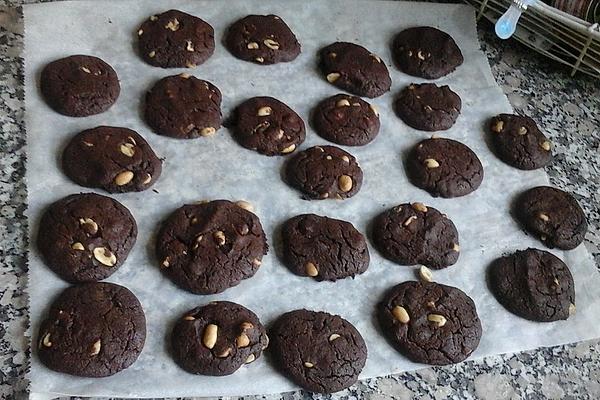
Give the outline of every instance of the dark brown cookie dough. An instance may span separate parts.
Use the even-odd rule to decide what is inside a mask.
[[[359,96],[373,98],[378,97],[389,91],[391,86],[391,80],[388,69],[383,61],[379,57],[363,47],[356,44],[344,42],[336,42],[321,49],[319,53],[321,70],[328,82],[342,89]]]
[[[387,292],[384,299],[378,306],[378,317],[385,334],[398,351],[415,362],[433,365],[446,365],[463,361],[477,348],[483,330],[473,300],[458,288],[430,282],[422,282],[406,281],[392,288]]]
[[[237,285],[243,280],[253,276],[261,264],[263,255],[267,253],[268,247],[265,234],[257,216],[251,212],[234,203],[224,200],[216,200],[208,202],[183,206],[170,215],[162,225],[156,240],[156,251],[162,270],[172,281],[185,290],[198,294],[215,294]]]
[[[370,258],[366,241],[364,237],[351,223],[344,221],[312,214],[304,214],[293,217],[284,223],[282,233],[284,257],[285,264],[297,275],[313,277],[317,281],[327,280],[332,281],[361,274],[367,270]]]
[[[41,219],[37,239],[37,244],[46,264],[58,275],[65,280],[72,283],[102,280],[110,276],[123,264],[136,241],[137,233],[137,226],[134,218],[127,208],[114,199],[96,194],[90,193],[70,195],[56,202],[46,209]]]
[[[325,139],[340,145],[359,146],[367,144],[374,140],[379,131],[380,125],[379,114],[376,108],[358,97],[344,94],[338,94],[324,100],[316,107],[313,117],[313,121],[316,132]]]
[[[72,375],[86,377],[104,377],[113,375],[127,368],[136,361],[143,348],[146,335],[146,320],[141,304],[133,293],[125,287],[110,283],[94,282],[69,287],[53,302],[47,317],[41,324],[37,340],[37,352],[41,362],[52,370]]]
[[[302,192],[307,199],[345,199],[354,196],[360,189],[362,185],[363,173],[354,156],[335,146],[314,146],[295,155],[285,166],[285,175],[288,184]]]
[[[450,139],[434,138],[421,141],[411,151],[408,157],[406,168],[408,177],[414,185],[427,191],[434,197],[450,198],[464,196],[476,190],[480,185],[483,179],[484,173],[482,164],[474,152],[464,144]]]
[[[46,65],[41,74],[40,85],[41,92],[49,106],[57,112],[64,115],[75,117],[83,117],[98,114],[108,110],[116,101],[120,93],[120,86],[117,74],[111,66],[99,58],[85,55],[75,55],[56,60]]]
[[[141,25],[138,31],[139,40],[138,44],[141,57],[149,64],[157,67],[168,68],[192,68],[203,63],[213,54],[215,46],[214,31],[211,25],[199,18],[177,10],[170,10],[159,15],[153,15]]]
[[[492,118],[490,122],[489,128],[494,150],[497,156],[506,163],[514,167],[524,170],[531,170],[540,168],[546,166],[552,160],[551,143],[543,133],[538,128],[535,122],[530,117],[508,114],[501,114]]]
[[[461,98],[447,86],[438,87],[436,84],[426,83],[428,84],[412,84],[401,91],[396,100],[394,105],[397,115],[408,125],[415,129],[426,131],[437,131],[450,129],[454,124],[460,114],[461,106]]]
[[[73,137],[65,149],[62,156],[62,164],[65,174],[79,185],[92,188],[101,188],[111,193],[118,193],[140,191],[150,188],[160,176],[162,171],[162,163],[150,146],[137,132],[126,128],[118,127],[101,126],[93,129],[86,130]]]
[[[567,319],[575,310],[575,295],[573,278],[567,266],[558,258],[546,251],[531,248],[496,259],[491,265],[488,272],[490,286],[495,296],[500,303],[511,312],[527,319],[540,322],[548,322]]]
[[[295,310],[282,315],[276,321],[270,332],[273,355],[278,368],[294,382],[309,391],[321,393],[332,393],[345,389],[355,383],[366,361],[367,355],[367,347],[361,335],[351,323],[340,317],[323,312],[317,312],[305,310]]]
[[[233,23],[229,28],[226,38],[226,45],[229,51],[236,57],[242,60],[253,62],[259,64],[273,64],[281,62],[288,62],[293,60],[301,53],[301,47],[294,34],[288,26],[279,16],[273,15],[249,15]]]
[[[423,27],[415,27],[404,30],[395,37],[392,47],[393,57],[396,64],[401,71],[410,75],[420,77],[427,79],[436,79],[444,76],[452,72],[463,63],[463,56],[459,48],[451,36],[444,32],[432,27],[421,26]]]
[[[248,309],[238,304],[226,301],[217,301],[188,311],[178,321],[174,327],[171,336],[172,349],[174,358],[178,365],[190,373],[203,375],[218,376],[230,375],[240,368],[243,364],[249,364],[259,358],[262,352],[267,346],[269,341],[265,329],[255,314]]]
[[[305,139],[305,125],[300,116],[284,103],[272,97],[254,97],[243,102],[234,110],[232,123],[234,131],[234,137],[238,143],[244,147],[268,156],[283,155],[293,152]]]
[[[460,250],[458,233],[455,226],[451,220],[434,208],[420,203],[405,203],[385,211],[376,217],[373,224],[373,241],[378,250],[387,258],[401,265],[411,265],[422,264],[433,269],[441,269],[455,264],[458,259]]]
[[[180,139],[188,139],[200,137],[208,137],[214,135],[221,126],[221,102],[222,98],[220,90],[210,82],[202,80],[188,74],[181,74],[164,78],[157,82],[151,90],[146,94],[145,115],[146,121],[155,132],[162,135]]]
[[[588,226],[585,214],[575,198],[571,194],[555,188],[544,186],[540,186],[528,190],[519,195],[515,203],[515,214],[517,218],[526,229],[537,236],[544,244],[550,248],[556,247],[565,250],[573,249],[583,242]]]

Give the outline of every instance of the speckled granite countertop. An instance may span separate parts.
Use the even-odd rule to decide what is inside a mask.
[[[556,156],[553,164],[545,169],[554,185],[575,194],[587,214],[590,227],[585,243],[600,268],[600,117],[600,81],[580,75],[573,79],[561,66],[534,53],[513,41],[501,42],[490,33],[490,24],[482,22],[479,29],[482,48],[489,59],[494,75],[517,112],[531,116],[554,143]],[[27,367],[29,350],[23,334],[28,324],[25,293],[26,273],[27,222],[25,216],[27,194],[24,181],[25,145],[22,60],[23,24],[19,4],[40,2],[37,0],[0,0],[0,348],[0,399],[21,398],[26,396],[27,383],[24,377]],[[496,356],[451,366],[431,368],[360,382],[349,389],[330,396],[313,395],[303,392],[258,397],[264,399],[319,399],[324,398],[347,399],[479,399],[600,399],[600,339],[576,344],[539,349],[534,351]]]

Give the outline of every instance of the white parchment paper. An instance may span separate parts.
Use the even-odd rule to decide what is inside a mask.
[[[527,321],[505,311],[487,290],[484,273],[489,262],[503,253],[541,244],[524,233],[507,213],[510,200],[521,190],[549,182],[543,170],[524,172],[507,166],[493,156],[484,140],[483,124],[492,115],[513,110],[495,82],[477,40],[473,10],[466,6],[374,1],[335,0],[321,1],[292,0],[280,1],[132,1],[62,2],[25,6],[26,121],[28,137],[28,164],[29,212],[31,235],[34,240],[41,212],[50,203],[69,194],[88,190],[71,183],[60,171],[59,156],[67,141],[79,131],[102,124],[130,127],[143,135],[165,161],[162,176],[152,191],[114,196],[132,211],[140,228],[137,243],[127,261],[109,280],[127,286],[139,297],[147,316],[148,335],[144,350],[134,366],[112,377],[100,379],[76,378],[46,370],[32,350],[31,387],[34,396],[73,395],[138,397],[236,395],[282,392],[296,387],[276,371],[265,357],[229,376],[218,378],[189,375],[178,368],[169,356],[165,345],[173,320],[190,308],[217,299],[237,301],[255,311],[266,324],[285,311],[303,307],[342,315],[357,327],[368,344],[369,356],[361,377],[365,378],[420,368],[393,350],[380,333],[374,319],[374,307],[384,290],[402,281],[415,278],[415,269],[387,262],[372,247],[369,271],[354,279],[320,283],[291,274],[276,257],[273,232],[286,219],[297,214],[310,212],[351,221],[363,233],[373,216],[397,203],[420,201],[448,214],[460,232],[461,255],[456,265],[434,273],[434,280],[459,287],[474,299],[483,325],[483,337],[472,358],[599,337],[600,279],[583,245],[571,252],[553,251],[570,266],[576,282],[577,314],[568,321],[542,324]],[[148,16],[174,7],[199,16],[215,27],[217,46],[213,57],[191,72],[218,85],[223,94],[223,112],[226,117],[235,105],[251,96],[272,95],[293,107],[307,122],[310,110],[320,99],[339,92],[318,74],[315,54],[320,47],[338,40],[358,42],[377,54],[388,64],[393,81],[392,92],[372,101],[381,111],[381,130],[378,138],[366,147],[346,148],[357,157],[364,171],[364,184],[357,196],[345,201],[304,201],[279,178],[284,158],[266,157],[238,146],[225,128],[212,138],[182,141],[154,135],[141,119],[141,99],[157,79],[184,70],[164,70],[146,65],[135,55],[137,26]],[[393,113],[392,100],[402,87],[421,80],[404,75],[392,66],[389,44],[395,32],[414,25],[432,25],[449,32],[460,46],[466,62],[456,72],[438,81],[451,86],[463,99],[462,113],[454,127],[441,135],[464,142],[478,154],[486,171],[481,187],[471,195],[456,199],[436,199],[409,183],[400,160],[409,148],[428,135],[405,126]],[[153,236],[161,220],[183,203],[218,198],[252,201],[267,233],[271,249],[256,276],[217,296],[197,296],[184,292],[162,276],[153,255]],[[67,118],[52,111],[41,99],[37,81],[42,67],[51,60],[74,54],[93,54],[113,65],[122,83],[121,97],[107,113],[85,118]],[[262,67],[233,58],[220,43],[227,25],[250,13],[277,13],[292,27],[302,45],[302,53],[294,62]],[[35,341],[39,324],[50,302],[67,286],[43,264],[34,245],[29,255],[32,335]],[[309,128],[303,148],[326,143]]]

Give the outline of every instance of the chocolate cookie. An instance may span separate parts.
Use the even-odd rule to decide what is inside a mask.
[[[405,203],[385,211],[376,217],[373,224],[373,241],[378,250],[387,258],[401,265],[413,265],[422,264],[430,268],[441,269],[455,264],[458,259],[460,249],[457,230],[452,221],[436,209],[421,203]]]
[[[489,128],[494,150],[497,156],[506,163],[514,167],[524,170],[531,170],[540,168],[545,166],[552,160],[551,143],[546,137],[538,128],[535,122],[530,117],[507,114],[501,114],[491,119]]]
[[[335,146],[314,146],[299,153],[292,158],[285,167],[285,172],[287,183],[302,192],[307,199],[345,199],[353,196],[361,189],[363,173],[354,156]]]
[[[229,28],[226,38],[226,45],[229,51],[236,57],[242,60],[253,62],[259,64],[273,64],[281,62],[288,62],[293,60],[301,53],[301,47],[294,34],[288,26],[279,16],[273,15],[249,15],[233,23]]]
[[[63,152],[62,159],[63,170],[68,177],[78,184],[86,187],[101,188],[111,193],[118,193],[140,191],[150,188],[160,176],[162,171],[162,163],[150,146],[138,133],[130,129],[118,127],[101,126],[93,129],[86,130],[76,135],[69,143]]]
[[[328,82],[340,88],[356,95],[372,98],[378,97],[390,90],[391,84],[391,80],[388,69],[383,61],[379,57],[363,47],[356,44],[344,42],[336,42],[321,49],[319,53],[320,59],[320,67]]]
[[[234,110],[233,121],[234,137],[240,145],[268,156],[283,155],[293,152],[305,139],[305,126],[301,117],[285,104],[273,97],[254,97],[243,102]]]
[[[332,281],[361,274],[367,270],[370,258],[368,248],[364,236],[349,222],[311,214],[304,214],[293,217],[284,223],[282,235],[285,264],[297,275],[313,277],[317,281],[327,280]]]
[[[323,312],[308,311],[303,309],[289,312],[279,317],[270,331],[272,342],[273,355],[278,368],[294,382],[309,391],[321,393],[333,393],[349,387],[355,383],[366,361],[367,355],[367,347],[361,335],[351,323],[340,317]]]
[[[392,50],[395,63],[401,71],[410,75],[420,77],[427,79],[436,79],[444,76],[452,72],[464,62],[463,56],[459,48],[451,36],[444,32],[432,27],[427,27],[423,26],[406,29],[398,34],[393,41]]]
[[[317,133],[325,139],[338,144],[352,146],[359,146],[367,144],[374,140],[378,133],[380,127],[379,114],[376,108],[358,97],[342,94],[338,94],[324,100],[316,107],[313,118],[313,122]]]
[[[448,198],[464,196],[476,190],[480,185],[483,179],[484,173],[482,164],[474,152],[467,146],[454,140],[439,138],[433,138],[421,141],[413,148],[408,157],[406,167],[408,176],[413,184],[429,192],[432,196]]]
[[[41,74],[40,85],[41,92],[49,106],[57,112],[66,116],[83,117],[101,113],[109,109],[116,101],[120,93],[120,86],[117,74],[113,68],[102,60],[96,57],[84,55],[75,55],[56,60],[46,65]]]
[[[96,282],[67,287],[53,303],[45,320],[41,323],[37,340],[38,355],[42,363],[52,370],[72,375],[86,377],[104,377],[113,375],[134,363],[143,349],[146,335],[146,320],[141,304],[133,293],[125,287],[111,283]]]
[[[38,248],[48,266],[58,275],[70,283],[102,280],[110,276],[123,264],[136,241],[137,233],[136,221],[127,208],[114,199],[96,194],[88,193],[70,195],[52,204],[45,211],[41,219],[37,239]]]
[[[178,321],[174,327],[171,336],[172,349],[174,358],[178,365],[190,373],[203,375],[218,376],[230,375],[240,368],[243,364],[249,364],[259,358],[262,352],[267,346],[269,341],[265,329],[255,314],[246,308],[238,304],[226,301],[217,301],[188,311]]]
[[[214,31],[211,25],[199,18],[177,10],[170,10],[159,15],[153,15],[141,25],[138,31],[139,40],[138,44],[141,57],[149,64],[157,67],[168,68],[192,68],[203,63],[213,54],[215,46]]]
[[[185,290],[198,294],[215,294],[237,285],[243,280],[253,276],[261,264],[262,257],[267,253],[268,247],[265,234],[257,216],[251,212],[234,203],[224,200],[216,200],[205,203],[186,205],[178,209],[163,223],[156,240],[156,251],[163,271],[172,281]]]
[[[378,315],[383,331],[399,352],[415,362],[433,365],[446,365],[463,361],[477,348],[483,330],[473,300],[458,288],[430,282],[422,282],[406,281],[390,289],[383,300],[378,306]]]
[[[575,295],[573,278],[568,268],[560,259],[548,252],[532,248],[496,259],[490,266],[488,275],[491,289],[499,302],[511,312],[527,319],[540,322],[548,322],[567,319],[575,310]]]
[[[157,82],[151,90],[146,94],[145,115],[146,121],[157,134],[180,139],[186,139],[213,136],[220,127],[222,114],[220,107],[222,98],[220,90],[210,82],[202,80],[188,74],[179,75],[166,77]]]
[[[515,213],[518,219],[527,230],[538,236],[543,243],[550,248],[556,247],[565,250],[573,249],[583,242],[588,226],[584,212],[574,197],[568,193],[552,187],[540,186],[524,191],[517,199],[515,206]]]
[[[460,114],[461,106],[461,98],[447,86],[438,87],[436,84],[427,83],[425,84],[411,84],[400,92],[395,102],[395,110],[399,118],[412,128],[424,131],[437,131],[450,129],[454,124]]]

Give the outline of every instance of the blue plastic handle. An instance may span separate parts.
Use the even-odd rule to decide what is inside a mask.
[[[495,25],[495,31],[498,37],[502,39],[507,39],[511,37],[514,33],[519,19],[524,9],[513,3],[509,8],[497,21]],[[533,4],[535,0],[522,0],[521,2],[525,7]]]

